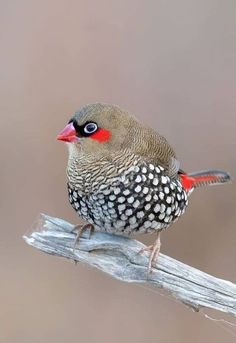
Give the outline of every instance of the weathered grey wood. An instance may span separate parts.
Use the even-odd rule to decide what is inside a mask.
[[[198,311],[202,307],[214,309],[236,316],[236,285],[231,282],[214,277],[190,266],[184,264],[170,257],[160,254],[157,265],[147,279],[147,271],[148,253],[137,254],[144,246],[141,242],[126,237],[113,235],[107,233],[95,232],[90,239],[85,231],[73,254],[73,246],[76,234],[72,232],[73,225],[61,219],[55,218],[42,214],[36,224],[36,230],[23,238],[30,245],[47,253],[86,263],[99,269],[122,281],[147,284],[164,289],[171,293],[174,297]]]

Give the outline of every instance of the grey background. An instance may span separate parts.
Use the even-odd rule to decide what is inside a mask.
[[[235,95],[236,77],[236,1],[199,0],[195,1],[139,1],[135,0],[65,1],[22,1],[0,1],[0,115],[1,187],[0,292],[0,342],[92,342],[116,343],[121,342],[204,342],[209,341],[233,343],[236,338],[219,325],[188,309],[173,300],[136,285],[123,284],[83,265],[75,266],[71,263],[45,255],[27,246],[20,237],[31,228],[39,211],[62,217],[75,223],[79,220],[68,204],[65,182],[66,147],[54,139],[75,109],[88,102],[103,101],[118,104],[134,113],[143,121],[165,135],[174,147],[184,169],[191,171],[212,167],[225,169],[236,175],[235,153],[236,105]],[[235,206],[236,200],[235,183],[229,185],[196,191],[192,196],[186,215],[171,229],[162,235],[162,252],[217,276],[236,282],[235,260],[236,218]],[[139,237],[145,243],[153,242],[153,237]]]

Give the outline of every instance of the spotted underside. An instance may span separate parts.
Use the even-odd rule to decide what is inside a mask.
[[[69,199],[72,206],[83,219],[94,225],[96,230],[111,232],[118,234],[126,234],[154,232],[165,228],[175,221],[179,216],[183,214],[187,205],[187,195],[180,182],[177,178],[171,179],[165,175],[164,169],[160,166],[154,166],[153,164],[143,163],[139,165],[132,166],[125,172],[109,181],[109,184],[105,183],[101,184],[96,191],[88,194],[68,183]]]

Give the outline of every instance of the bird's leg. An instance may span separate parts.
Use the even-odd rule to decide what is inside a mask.
[[[157,234],[157,238],[153,245],[151,250],[150,251],[149,261],[148,265],[148,269],[147,273],[149,274],[151,271],[152,266],[154,266],[156,264],[160,251],[161,246],[160,235],[162,233],[158,232]]]
[[[157,238],[153,245],[151,245],[141,249],[138,253],[140,254],[146,251],[150,252],[149,260],[148,265],[147,271],[147,275],[149,275],[152,269],[156,263],[160,252],[161,245],[160,236],[161,232],[159,230],[157,233]]]
[[[85,224],[83,225],[79,224],[75,226],[72,230],[72,232],[76,232],[76,236],[73,247],[73,254],[75,251],[76,246],[80,239],[80,238],[84,231],[89,230],[89,240],[91,236],[94,231],[94,226],[91,224]]]

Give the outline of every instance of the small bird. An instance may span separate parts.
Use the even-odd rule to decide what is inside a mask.
[[[85,105],[76,112],[56,139],[68,142],[69,156],[67,170],[69,202],[80,216],[89,223],[82,227],[78,236],[87,228],[122,235],[149,233],[158,233],[154,244],[144,249],[150,251],[148,267],[148,273],[150,272],[153,264],[157,260],[160,249],[160,232],[172,224],[184,213],[187,206],[189,196],[194,189],[203,186],[224,183],[230,181],[230,174],[220,170],[209,170],[192,173],[186,173],[180,168],[180,164],[172,148],[165,138],[152,129],[144,126],[134,116],[114,105],[99,103]]]

